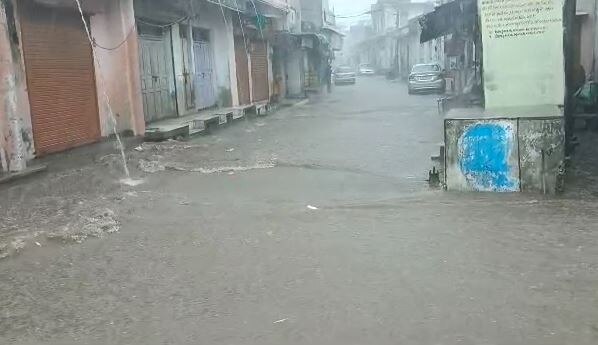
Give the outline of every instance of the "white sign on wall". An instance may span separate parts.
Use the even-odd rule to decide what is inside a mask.
[[[483,44],[485,97],[487,109],[506,107],[546,105],[560,105],[564,103],[565,89],[563,34],[563,0],[478,0],[480,15]]]

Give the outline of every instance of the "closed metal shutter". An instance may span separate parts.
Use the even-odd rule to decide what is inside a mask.
[[[269,99],[268,65],[267,46],[266,42],[261,40],[252,41],[251,58],[252,81],[253,93],[253,102],[265,101]]]
[[[236,70],[237,80],[237,85],[239,96],[239,101],[240,105],[245,105],[251,103],[248,58],[247,54],[249,49],[249,46],[246,47],[244,39],[242,36],[236,36],[234,41],[235,47]]]
[[[32,4],[30,1],[21,1],[20,5],[22,37],[33,130],[33,134],[37,155],[43,155],[98,141],[101,135],[100,128],[92,51],[79,14],[71,10],[61,9],[52,9]]]

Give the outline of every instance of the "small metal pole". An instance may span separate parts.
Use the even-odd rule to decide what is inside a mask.
[[[546,151],[543,149],[542,148],[541,155],[541,161],[542,169],[541,167],[542,182],[543,194],[547,194],[546,189]]]

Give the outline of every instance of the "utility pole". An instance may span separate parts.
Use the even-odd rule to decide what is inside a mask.
[[[565,132],[566,147],[567,155],[571,149],[571,141],[574,122],[573,115],[574,110],[573,103],[573,97],[575,84],[574,75],[575,62],[573,60],[575,52],[574,51],[575,30],[576,8],[576,0],[565,0],[563,11],[564,15],[564,26],[565,30],[564,37],[565,77],[565,109],[564,107],[565,124],[566,134]]]

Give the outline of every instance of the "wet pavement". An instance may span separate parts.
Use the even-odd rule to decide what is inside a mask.
[[[535,195],[454,194],[428,189],[426,181],[430,158],[443,137],[434,95],[407,96],[405,85],[378,78],[364,78],[355,86],[337,87],[333,94],[304,106],[283,109],[269,116],[238,121],[225,129],[190,141],[142,145],[128,154],[134,176],[146,179],[144,184],[132,188],[120,185],[121,172],[117,154],[95,156],[80,166],[54,170],[39,178],[0,188],[1,239],[7,256],[0,264],[0,344],[438,344],[597,344],[598,340],[598,245],[596,202],[592,195],[546,198]]]

